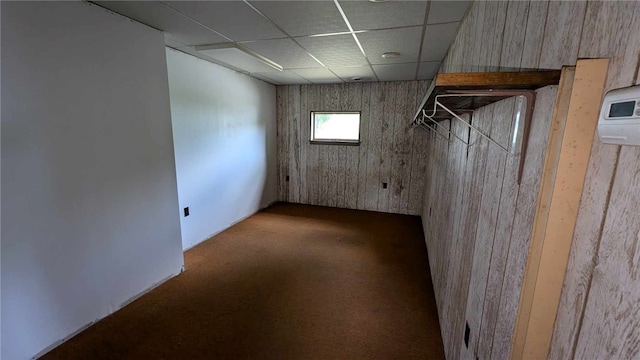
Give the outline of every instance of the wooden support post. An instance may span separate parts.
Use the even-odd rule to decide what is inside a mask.
[[[546,359],[549,350],[576,221],[578,210],[599,113],[608,66],[608,59],[578,60],[576,67],[565,67],[562,72],[545,161],[530,246],[517,319],[511,359]]]

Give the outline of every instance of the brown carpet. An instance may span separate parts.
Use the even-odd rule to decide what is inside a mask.
[[[43,359],[444,359],[444,353],[420,221],[418,217],[290,204],[278,204],[247,219],[185,253],[185,272],[155,289],[46,354]]]

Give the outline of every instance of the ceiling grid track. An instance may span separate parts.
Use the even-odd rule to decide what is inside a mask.
[[[315,56],[304,47],[292,36],[259,10],[252,5],[248,0],[244,0],[242,1],[257,13],[286,35],[298,46],[302,49],[313,59],[339,79],[344,82],[347,82],[339,76],[322,62]],[[304,77],[303,77],[296,73],[296,75],[304,79]],[[315,82],[305,79],[311,83]]]
[[[368,65],[377,81],[380,81],[379,78],[367,56],[347,17],[339,3],[338,0],[333,0],[340,13],[350,32],[355,41],[363,55]]]
[[[336,0],[310,3],[248,0],[236,1],[185,2],[174,0],[128,1],[84,0],[163,32],[166,46],[243,74],[274,84],[303,84],[348,83],[362,81],[389,81],[433,79],[450,45],[450,40],[467,11],[472,1],[450,2],[438,0],[390,0],[344,1]]]
[[[431,6],[431,1],[428,1],[425,11],[425,14],[423,23],[422,28],[422,32],[419,49],[418,54],[416,69],[414,80],[418,80],[419,72],[421,64],[422,52],[424,44],[424,41],[429,14]]]

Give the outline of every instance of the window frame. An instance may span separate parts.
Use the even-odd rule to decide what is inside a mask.
[[[333,145],[340,145],[359,146],[361,137],[361,111],[310,111],[310,144]],[[315,114],[358,114],[358,140],[342,139],[315,139]]]

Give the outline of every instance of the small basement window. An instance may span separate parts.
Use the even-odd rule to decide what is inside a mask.
[[[311,143],[327,144],[350,145],[359,145],[360,135],[360,112],[311,112]]]

